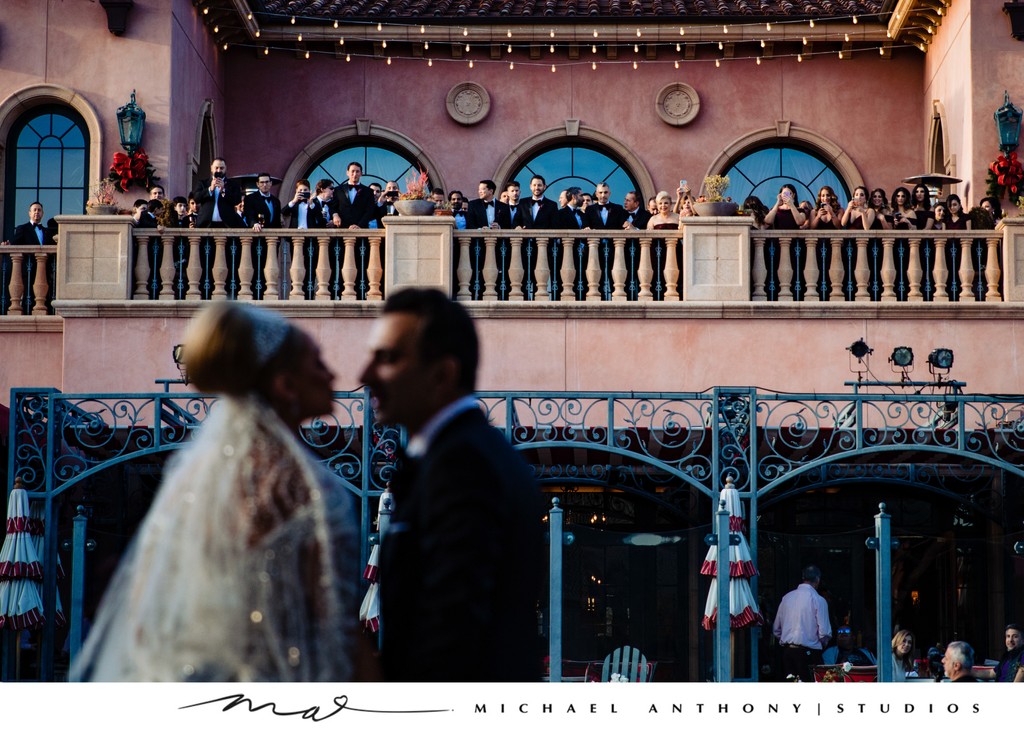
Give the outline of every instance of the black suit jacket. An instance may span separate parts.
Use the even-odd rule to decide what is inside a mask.
[[[347,228],[355,224],[362,228],[367,228],[370,221],[377,217],[377,204],[372,190],[362,184],[358,185],[354,201],[350,202],[349,197],[350,185],[346,182],[336,189],[332,203],[342,219],[342,227]]]
[[[488,228],[488,222],[485,202],[480,198],[468,201],[466,220],[468,229]],[[502,228],[510,228],[511,215],[508,205],[494,198],[491,203],[494,207],[494,221]]]
[[[321,229],[331,226],[333,215],[338,212],[337,207],[337,198],[325,203],[320,200],[319,197],[313,196],[309,201],[309,207],[307,211],[307,226],[311,229]]]
[[[28,222],[17,226],[10,240],[10,244],[15,245],[39,245],[40,243],[35,227],[32,223]],[[39,225],[43,231],[43,245],[54,245],[55,243],[52,230],[41,224]]]
[[[593,203],[587,209],[584,225],[592,229],[611,230],[622,230],[626,217],[624,208],[620,205],[613,203],[605,205],[607,209],[607,217],[606,222],[602,221],[601,212],[601,205],[597,203]]]
[[[586,226],[586,214],[578,209],[574,210],[567,206],[557,211],[554,228],[561,229],[580,229]],[[581,221],[577,221],[575,213],[579,213]]]
[[[531,198],[521,200],[521,204],[525,206],[522,213],[523,226],[528,229],[551,229],[556,228],[556,221],[558,210],[557,204],[549,199],[545,198],[541,199],[539,208],[536,217],[533,213],[533,208],[534,200]]]
[[[244,226],[242,219],[234,208],[243,200],[241,188],[237,182],[226,178],[222,194],[216,197],[221,220],[225,227],[236,228]],[[204,179],[192,193],[193,197],[199,205],[197,228],[209,227],[213,222],[213,213],[215,196],[210,193],[211,179]]]
[[[543,569],[543,502],[527,465],[499,431],[489,425],[482,412],[474,408],[458,415],[438,433],[412,477],[404,470],[392,481],[396,510],[382,545],[380,584],[384,674],[388,681],[539,681],[543,649],[537,633],[536,606]]]
[[[272,214],[263,196],[259,191],[244,196],[244,213],[245,219],[251,226],[258,222],[258,216],[262,214],[265,220],[263,224],[264,228],[280,228],[282,224],[282,206],[278,197],[273,195],[269,196],[273,211]]]
[[[516,212],[513,215],[511,205],[507,204],[502,204],[502,208],[496,209],[496,220],[501,228],[506,229],[513,229],[519,227],[524,227],[523,217],[526,204],[521,200],[516,206]]]
[[[634,212],[632,216],[632,224],[638,229],[646,229],[648,223],[652,215],[645,209],[641,207]],[[623,223],[629,219],[630,214],[623,209],[624,218]]]

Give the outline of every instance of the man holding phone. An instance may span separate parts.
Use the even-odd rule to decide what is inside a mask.
[[[296,182],[295,192],[293,197],[289,203],[282,207],[282,215],[291,217],[290,226],[294,228],[299,228],[304,229],[309,228],[308,210],[311,193],[311,189],[310,182],[306,179],[301,179]]]
[[[399,199],[400,191],[399,186],[396,181],[388,181],[377,200],[377,215],[374,220],[380,228],[382,225],[382,218],[386,216],[392,216],[399,215],[395,207],[395,202]]]
[[[235,209],[243,199],[241,189],[237,182],[226,179],[226,160],[219,157],[211,162],[211,177],[202,181],[192,194],[199,207],[197,223],[198,228],[217,227],[240,228],[245,225]]]

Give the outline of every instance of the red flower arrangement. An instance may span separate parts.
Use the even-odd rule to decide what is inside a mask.
[[[147,190],[155,183],[160,180],[155,174],[155,170],[149,162],[148,156],[141,146],[131,155],[119,152],[114,154],[113,162],[110,168],[108,179],[112,181],[124,192],[128,192],[129,188],[134,185]]]
[[[1000,198],[1007,197],[1014,201],[1022,191],[1022,181],[1024,181],[1024,167],[1018,159],[1017,153],[1013,151],[1007,155],[1001,153],[998,157],[989,167],[988,185],[989,193]]]

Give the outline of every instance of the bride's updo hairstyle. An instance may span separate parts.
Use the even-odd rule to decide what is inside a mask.
[[[301,332],[282,317],[268,310],[223,300],[205,307],[192,321],[185,338],[184,359],[189,379],[200,391],[241,397],[254,392],[268,398],[269,385],[273,376],[292,366],[303,347]]]

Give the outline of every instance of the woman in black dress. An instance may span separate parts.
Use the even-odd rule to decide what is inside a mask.
[[[927,187],[922,184],[919,184],[914,187],[912,197],[912,204],[916,219],[916,229],[921,230],[929,230],[934,228],[934,213],[931,209],[930,193]]]
[[[805,215],[798,209],[798,195],[795,187],[791,184],[787,183],[780,188],[776,201],[765,217],[765,222],[771,229],[780,229],[791,230],[799,229],[805,220]]]

